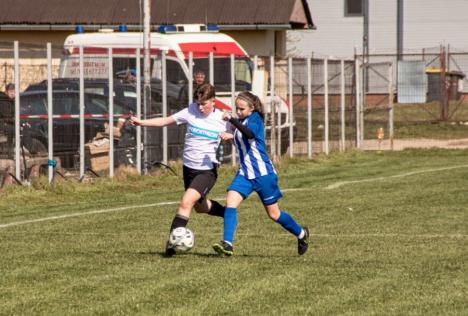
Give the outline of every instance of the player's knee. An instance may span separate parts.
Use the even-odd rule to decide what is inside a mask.
[[[192,202],[188,200],[183,199],[180,203],[179,205],[179,209],[187,212],[191,212],[190,211],[193,207],[193,202]]]
[[[271,220],[276,221],[277,221],[280,215],[280,212],[279,211],[274,209],[269,209],[268,207],[266,208],[268,216]]]

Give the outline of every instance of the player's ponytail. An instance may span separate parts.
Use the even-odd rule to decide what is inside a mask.
[[[249,106],[252,107],[254,112],[258,112],[262,119],[264,119],[263,106],[263,105],[259,98],[254,94],[248,91],[243,91],[238,94],[237,98],[243,100],[248,103]]]

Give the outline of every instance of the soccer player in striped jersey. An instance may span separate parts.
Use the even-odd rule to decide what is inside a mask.
[[[223,134],[223,140],[233,139],[239,154],[240,166],[236,175],[227,190],[227,203],[224,214],[224,233],[222,241],[213,245],[214,250],[221,255],[229,256],[233,254],[233,241],[237,223],[237,209],[241,202],[245,199],[254,191],[258,194],[269,217],[298,238],[298,255],[302,255],[308,250],[309,232],[308,227],[302,227],[285,211],[280,209],[278,202],[282,196],[278,184],[277,173],[266,151],[262,104],[257,96],[249,92],[241,92],[236,99],[236,112],[238,119],[234,118],[228,113],[223,114],[223,119],[230,122],[235,128],[234,134]]]

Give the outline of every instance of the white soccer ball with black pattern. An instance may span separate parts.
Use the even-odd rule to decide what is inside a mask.
[[[169,246],[175,250],[177,252],[186,252],[192,249],[194,245],[194,236],[193,232],[189,229],[184,227],[179,227],[172,230],[172,231],[169,237]]]

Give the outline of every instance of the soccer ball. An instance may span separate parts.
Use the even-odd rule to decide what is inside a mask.
[[[169,237],[169,246],[178,252],[186,252],[192,249],[194,245],[194,236],[193,232],[189,229],[184,227],[180,227],[173,229]]]

